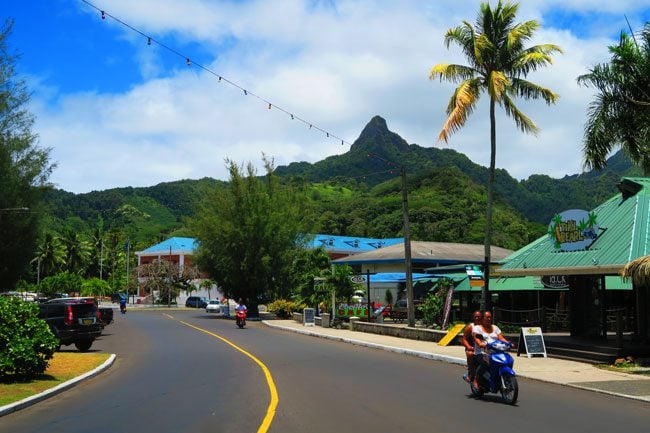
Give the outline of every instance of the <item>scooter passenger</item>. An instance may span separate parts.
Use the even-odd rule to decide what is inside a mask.
[[[476,371],[473,383],[475,388],[479,388],[478,378],[485,364],[483,359],[483,355],[488,344],[497,340],[510,343],[503,335],[499,327],[492,323],[493,319],[491,311],[484,312],[481,324],[474,326],[473,330],[475,347],[474,347],[476,365]]]

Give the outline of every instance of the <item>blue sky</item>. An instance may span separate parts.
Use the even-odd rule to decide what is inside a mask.
[[[389,127],[409,142],[428,147],[450,147],[487,166],[489,160],[487,99],[483,99],[467,124],[446,144],[436,141],[453,85],[427,79],[431,67],[438,63],[465,63],[459,49],[443,45],[444,32],[464,20],[474,22],[480,1],[341,1],[293,0],[263,1],[175,0],[95,0],[90,3],[110,14],[102,21],[99,11],[79,0],[1,0],[0,19],[12,18],[15,22],[9,45],[22,56],[16,68],[32,93],[30,109],[37,119],[34,128],[43,146],[52,148],[52,158],[58,165],[50,180],[58,187],[73,193],[127,186],[147,186],[180,179],[210,177],[226,179],[225,158],[261,167],[262,153],[274,158],[277,166],[296,161],[314,162],[346,151],[373,115],[385,117]],[[608,61],[607,46],[615,43],[621,30],[629,30],[625,16],[636,31],[650,18],[650,1],[597,2],[582,0],[521,1],[519,20],[537,19],[542,25],[533,43],[555,43],[565,50],[552,66],[527,78],[560,94],[560,102],[550,107],[539,101],[519,101],[520,108],[542,128],[538,136],[522,135],[501,112],[497,125],[497,166],[520,180],[537,173],[560,177],[581,172],[582,134],[586,109],[594,94],[591,89],[577,86],[575,78],[597,63]],[[145,37],[114,20],[111,15],[154,39],[150,46]],[[230,81],[234,86],[197,67],[197,63]],[[193,60],[192,66],[158,42]],[[291,120],[290,114],[307,122]]]

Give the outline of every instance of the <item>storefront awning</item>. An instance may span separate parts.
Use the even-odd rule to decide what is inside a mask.
[[[539,277],[527,276],[522,277],[503,277],[491,279],[489,288],[490,292],[511,291],[553,291],[570,290],[567,288],[553,288],[545,287],[541,282]],[[630,281],[626,282],[619,276],[605,276],[605,284],[606,290],[632,290],[632,285]],[[466,278],[460,282],[454,290],[457,292],[480,292],[482,288],[470,286],[469,279]]]

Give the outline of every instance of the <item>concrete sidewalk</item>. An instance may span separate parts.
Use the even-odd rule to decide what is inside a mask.
[[[541,357],[515,356],[515,370],[518,376],[568,386],[644,401],[650,402],[650,375],[630,374],[604,370],[590,364],[548,357]],[[269,320],[262,322],[267,326],[278,329],[384,350],[446,362],[467,365],[463,346],[440,346],[436,343],[332,328],[325,328],[318,326],[306,326],[293,320]]]

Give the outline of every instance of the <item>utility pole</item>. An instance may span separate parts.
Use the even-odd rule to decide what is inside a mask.
[[[127,299],[128,301],[129,293],[129,263],[130,247],[130,243],[129,238],[127,238],[126,247],[126,291]],[[132,303],[134,303],[134,300],[132,300]]]
[[[100,255],[100,280],[104,279],[103,278],[103,253],[104,245],[103,236],[101,240]]]
[[[415,326],[415,318],[413,292],[412,277],[411,247],[410,240],[408,209],[408,200],[406,182],[406,170],[403,165],[400,172],[402,180],[403,215],[404,251],[406,274],[407,307],[408,324],[411,328]]]
[[[170,244],[169,250],[169,254],[168,275],[168,308],[172,307],[171,306],[171,294],[172,282],[171,273],[172,253],[172,247]]]

